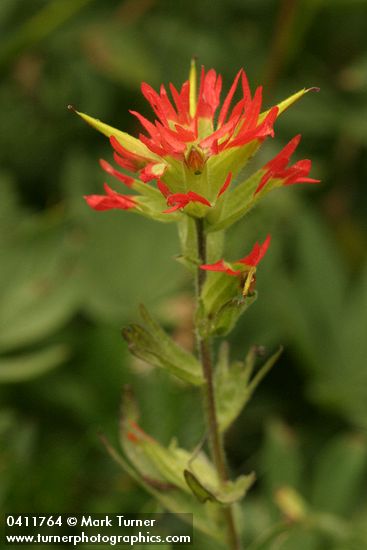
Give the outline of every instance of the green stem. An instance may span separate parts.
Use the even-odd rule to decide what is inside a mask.
[[[204,388],[204,403],[210,448],[213,462],[216,468],[220,483],[223,484],[228,480],[228,476],[225,455],[222,438],[219,431],[216,411],[212,361],[211,342],[208,337],[202,337],[197,330],[197,344],[205,381]],[[232,550],[240,550],[241,547],[233,515],[233,510],[231,506],[227,506],[223,508],[224,519],[226,523],[227,529],[228,548]],[[198,253],[198,257],[200,264],[205,264],[207,260],[206,245],[206,237],[203,219],[196,219],[196,229]],[[196,284],[197,286],[197,300],[199,302],[206,276],[206,272],[198,267]]]

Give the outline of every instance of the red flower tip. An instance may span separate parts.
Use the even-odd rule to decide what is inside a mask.
[[[99,162],[102,169],[106,172],[119,180],[129,187],[131,187],[135,179],[131,177],[124,174],[123,174],[112,167],[108,162],[103,159],[100,159]]]
[[[127,162],[132,166],[132,170],[134,171],[146,165],[149,161],[149,159],[143,156],[133,152],[127,149],[119,142],[115,136],[111,135],[110,140],[111,145],[116,153],[120,156],[120,161]]]
[[[188,191],[187,193],[177,193],[171,194],[167,196],[167,205],[172,207],[164,211],[164,213],[170,213],[179,209],[186,207],[189,203],[194,202],[198,202],[205,205],[210,207],[211,203],[204,197],[192,191]]]
[[[219,198],[226,190],[230,184],[232,179],[232,173],[230,172],[227,177],[224,183],[220,189],[217,195],[217,198]]]
[[[188,191],[187,193],[172,193],[168,186],[160,180],[158,180],[157,183],[158,188],[162,194],[167,200],[167,205],[171,207],[163,212],[166,213],[170,213],[182,208],[186,207],[189,203],[194,202],[198,202],[210,207],[211,207],[211,203],[204,197],[192,191]]]
[[[270,244],[271,239],[271,235],[269,233],[261,246],[257,241],[250,253],[238,262],[250,266],[257,266],[258,264],[264,256]]]
[[[113,209],[118,209],[127,210],[136,207],[136,203],[133,196],[129,195],[122,195],[112,190],[105,182],[104,187],[107,195],[89,195],[84,197],[88,205],[95,210],[100,211],[108,210]]]
[[[281,185],[289,185],[297,183],[319,183],[320,180],[307,177],[311,169],[311,161],[307,159],[301,160],[297,162],[292,166],[287,167],[291,156],[296,149],[301,139],[301,135],[298,134],[270,161],[265,166],[265,172],[254,194],[255,195],[261,191],[271,179],[278,179],[283,180]]]
[[[211,271],[224,272],[229,275],[234,276],[238,276],[245,272],[243,268],[237,270],[232,268],[232,266],[236,266],[236,264],[243,264],[249,267],[254,268],[256,267],[264,256],[270,244],[271,237],[269,233],[265,240],[262,244],[256,243],[251,251],[248,255],[241,259],[234,262],[228,263],[222,259],[217,262],[213,264],[204,264],[200,266],[201,269]]]
[[[137,443],[139,440],[139,439],[134,433],[129,431],[126,435],[127,439],[133,443]]]
[[[163,181],[159,180],[158,179],[157,184],[158,188],[164,197],[167,199],[172,193],[169,188]]]
[[[142,170],[140,170],[139,176],[140,174],[140,179],[144,182],[148,182],[158,178],[159,177],[163,175],[166,169],[166,166],[162,164],[162,166],[157,169],[157,163],[153,162],[150,162],[152,163],[148,163]]]
[[[139,135],[140,141],[153,153],[163,158],[169,156],[184,162],[195,171],[201,172],[208,157],[219,154],[223,151],[233,147],[241,147],[256,139],[262,141],[268,136],[274,136],[273,125],[278,113],[278,107],[271,108],[264,119],[260,121],[262,98],[262,87],[258,88],[252,98],[246,75],[242,69],[238,72],[223,101],[217,118],[216,113],[220,104],[220,98],[222,86],[222,78],[212,69],[207,71],[202,67],[200,77],[199,88],[196,101],[190,94],[196,91],[189,88],[194,84],[191,78],[182,85],[181,90],[177,90],[173,84],[169,84],[170,98],[164,85],[157,91],[146,83],[142,83],[141,88],[142,94],[149,103],[156,116],[154,124],[135,111],[130,111],[141,123],[148,135]],[[243,96],[233,105],[233,98],[239,86]],[[126,154],[121,154],[121,149],[115,141],[113,145],[118,154],[126,158]],[[203,151],[202,155],[193,146],[198,144]],[[203,130],[200,119],[207,119]],[[129,159],[137,161],[141,160],[136,157],[132,159],[130,154]]]
[[[135,442],[142,441],[142,440],[149,441],[153,443],[157,442],[141,428],[140,427],[134,420],[130,419],[129,418],[128,422],[131,428],[127,430],[126,435],[131,441]]]
[[[233,270],[223,259],[213,264],[204,264],[200,265],[200,269],[208,271],[224,272],[230,275],[236,276],[241,274],[243,270]]]

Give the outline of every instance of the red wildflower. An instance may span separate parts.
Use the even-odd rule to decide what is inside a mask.
[[[282,149],[278,155],[265,165],[265,172],[255,192],[255,194],[259,193],[267,184],[271,180],[281,180],[281,185],[289,185],[302,182],[307,183],[319,183],[320,180],[307,177],[311,169],[311,160],[306,159],[298,161],[294,165],[287,167],[291,156],[297,147],[302,136],[298,134]]]
[[[271,237],[269,234],[262,244],[256,243],[250,253],[245,257],[234,262],[227,263],[222,259],[213,264],[204,264],[200,266],[201,269],[211,271],[224,272],[232,276],[241,276],[246,271],[254,270],[264,256],[270,244]]]
[[[262,88],[258,87],[252,99],[245,72],[241,69],[238,73],[224,101],[216,123],[214,119],[219,105],[222,82],[221,76],[211,69],[207,72],[202,67],[198,99],[192,97],[191,90],[194,85],[192,78],[184,83],[179,91],[170,83],[170,89],[173,99],[173,104],[169,99],[166,89],[162,84],[159,94],[146,83],[142,83],[142,93],[150,104],[157,118],[154,124],[135,111],[130,112],[138,118],[148,135],[140,135],[139,139],[145,144],[150,151],[163,158],[168,156],[184,161],[192,157],[192,146],[194,145],[195,157],[200,159],[200,164],[211,156],[233,147],[242,146],[255,139],[263,140],[267,135],[273,135],[273,125],[279,109],[275,106],[269,111],[263,120],[259,120],[262,100]],[[241,77],[242,83],[242,90],[243,96],[235,105],[229,113],[230,106]]]
[[[241,69],[237,74],[227,94],[221,103],[222,79],[213,69],[206,71],[202,68],[197,92],[196,66],[193,62],[188,80],[178,89],[171,83],[168,90],[162,85],[158,92],[144,82],[140,88],[156,117],[152,122],[136,111],[130,111],[139,121],[144,131],[137,139],[83,113],[78,113],[83,119],[108,137],[114,150],[114,160],[123,172],[116,169],[104,160],[100,161],[101,167],[110,175],[140,194],[135,199],[110,192],[104,198],[93,195],[86,200],[93,208],[132,208],[138,206],[135,210],[147,216],[165,221],[161,214],[171,213],[169,222],[181,215],[179,211],[187,208],[186,213],[196,217],[206,216],[209,224],[221,223],[220,215],[229,216],[223,201],[217,204],[217,200],[229,186],[232,176],[236,176],[268,136],[274,136],[273,126],[277,116],[310,90],[304,89],[265,112],[261,112],[262,102],[262,86],[258,87],[252,96],[245,72]],[[283,185],[304,181],[311,182],[317,181],[307,177],[310,169],[310,161],[302,160],[287,168],[290,156],[299,140],[298,135],[274,160],[267,164],[255,194],[259,192],[272,180]],[[163,183],[168,190],[165,197],[169,207],[166,211],[161,197]],[[161,181],[159,188],[145,184],[153,180]],[[212,207],[209,213],[200,206]]]
[[[228,150],[241,148],[253,140],[259,144],[268,136],[273,134],[273,125],[278,113],[278,107],[274,107],[264,115],[260,115],[262,100],[262,87],[258,88],[252,98],[245,73],[242,69],[238,72],[217,116],[223,79],[212,68],[207,72],[202,68],[198,94],[196,98],[196,72],[193,66],[189,78],[178,91],[173,84],[169,85],[172,101],[169,97],[166,88],[162,85],[158,93],[152,87],[144,82],[141,87],[142,93],[150,104],[157,118],[153,123],[137,112],[130,111],[140,122],[147,134],[139,134],[140,147],[138,152],[135,148],[129,148],[111,132],[110,139],[114,152],[114,160],[123,169],[138,176],[140,180],[146,182],[163,177],[168,167],[178,160],[183,162],[187,169],[195,174],[200,175],[210,157],[215,157]],[[218,194],[218,189],[214,189],[210,197],[204,197],[196,191],[188,189],[186,193],[178,193],[171,181],[172,194],[169,200],[173,207],[164,212],[172,212],[194,201],[208,205]],[[115,170],[107,161],[101,161],[101,168],[130,187],[134,178]],[[242,97],[231,107],[234,95],[241,81]],[[245,163],[247,156],[243,155],[238,163]],[[196,180],[197,190],[200,191],[200,181]],[[221,189],[220,195],[225,191]],[[145,153],[140,152],[145,149]]]

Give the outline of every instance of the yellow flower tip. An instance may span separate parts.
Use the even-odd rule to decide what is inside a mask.
[[[252,287],[254,284],[256,280],[255,275],[256,271],[256,267],[254,266],[246,273],[245,278],[243,284],[243,288],[242,293],[243,297],[245,297],[253,290]]]
[[[195,55],[191,60],[190,70],[189,77],[190,90],[189,95],[189,108],[190,116],[193,117],[195,116],[197,104],[197,78],[196,59]]]
[[[285,111],[300,99],[306,94],[309,92],[316,92],[320,91],[320,88],[316,87],[312,87],[308,88],[304,88],[295,93],[289,97],[285,100],[281,102],[277,105],[278,109],[278,115],[284,112]]]

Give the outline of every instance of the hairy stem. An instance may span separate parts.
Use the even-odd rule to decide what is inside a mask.
[[[211,345],[210,339],[207,337],[203,338],[197,330],[197,344],[205,381],[204,388],[204,403],[209,442],[212,459],[217,471],[218,476],[220,483],[224,484],[228,479],[226,461],[222,438],[218,426],[215,399]],[[232,507],[228,506],[223,508],[223,513],[227,528],[228,547],[232,550],[240,550],[240,544],[238,535],[235,524]],[[203,219],[196,219],[197,244],[198,248],[198,257],[200,264],[205,264],[207,260],[206,245],[206,236]],[[206,276],[206,272],[198,267],[197,272],[197,300],[199,302]]]

